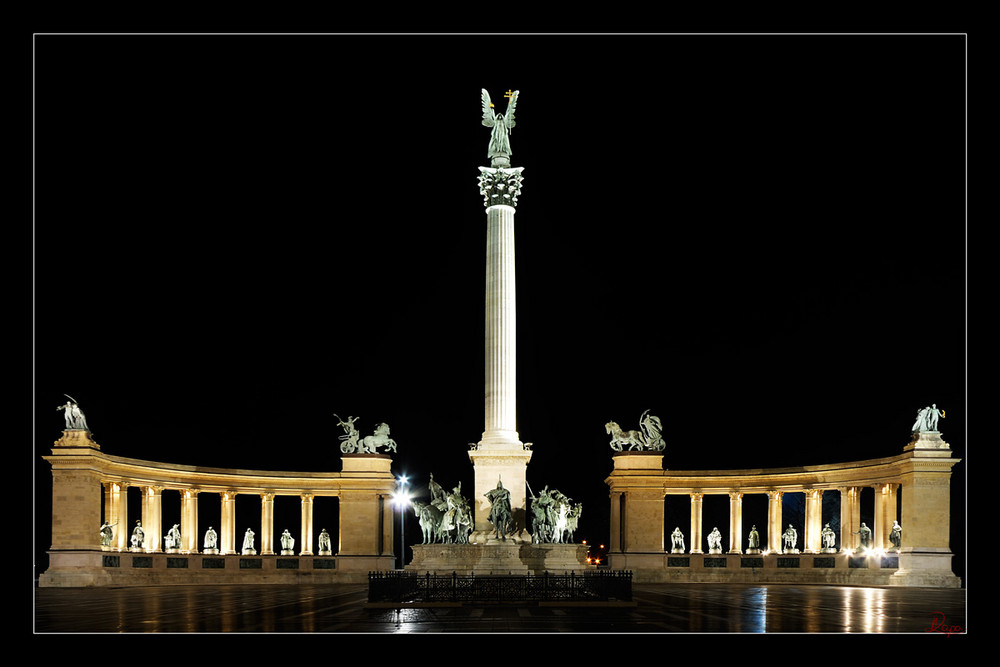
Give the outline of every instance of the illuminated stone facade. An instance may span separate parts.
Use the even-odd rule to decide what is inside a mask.
[[[776,469],[700,471],[664,470],[659,452],[624,452],[614,455],[614,470],[606,481],[610,487],[611,513],[610,567],[632,570],[639,582],[700,581],[783,582],[950,587],[960,587],[961,581],[952,571],[950,543],[950,479],[952,467],[959,461],[938,434],[921,433],[898,456],[839,464]],[[721,557],[706,555],[706,535],[713,527],[703,525],[703,505],[707,496],[723,495],[729,499],[728,549]],[[685,554],[672,553],[669,532],[674,527],[665,525],[665,502],[668,496],[684,496],[691,502]],[[761,554],[748,555],[743,548],[749,525],[742,506],[752,493],[767,496],[766,523],[757,518],[755,524],[766,524],[766,542],[760,544]],[[804,525],[799,525],[798,553],[792,554],[783,549],[782,534],[789,522],[782,516],[782,496],[791,493],[804,494]],[[834,550],[825,552],[822,545],[824,495],[839,495],[839,529]],[[873,525],[861,527],[861,492],[873,488]],[[903,528],[900,548],[891,544],[891,531],[896,520]],[[861,532],[871,530],[870,548],[861,548]]]
[[[393,568],[392,495],[395,485],[389,456],[382,454],[344,454],[340,473],[280,472],[203,468],[116,457],[102,452],[87,430],[67,430],[54,444],[51,455],[43,457],[52,465],[52,541],[49,567],[39,578],[39,586],[85,586],[147,584],[233,583],[366,582],[368,571]],[[295,558],[282,558],[275,547],[274,504],[276,496],[295,496],[301,504],[301,529]],[[322,495],[339,499],[339,534],[331,536],[333,547],[331,556],[318,552],[313,517],[313,501]],[[244,534],[238,532],[235,499],[242,494],[260,498],[260,531],[255,540],[256,559],[240,553]],[[218,551],[199,549],[199,540],[209,526],[199,526],[198,499],[206,493],[220,496],[221,514],[211,525],[218,533]],[[162,537],[171,527],[162,525],[162,493],[167,490],[180,492],[180,546],[165,552]],[[145,538],[138,548],[129,543],[135,525],[129,525],[128,487],[141,488],[141,523]],[[108,544],[101,544],[100,527],[111,526]]]

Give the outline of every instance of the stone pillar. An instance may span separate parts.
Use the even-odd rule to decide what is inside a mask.
[[[702,546],[702,525],[703,493],[690,493],[691,503],[691,544],[690,553],[695,554],[703,553]]]
[[[805,489],[805,519],[803,549],[804,553],[820,553],[822,548],[822,497],[823,491],[819,489]]]
[[[857,551],[859,544],[860,514],[860,499],[861,491],[859,487],[852,486],[841,489],[841,550]]]
[[[894,521],[898,521],[897,504],[898,506],[898,494],[900,486],[898,483],[890,483],[888,486],[886,510],[886,530],[884,539],[887,549],[892,549],[892,544],[890,536]]]
[[[260,555],[274,555],[274,523],[273,516],[274,492],[268,492],[260,494],[262,506],[261,509],[261,520]]]
[[[961,581],[951,570],[952,553],[950,549],[950,484],[951,468],[960,461],[952,457],[951,447],[935,432],[918,434],[903,450],[907,457],[903,463],[900,481],[902,497],[900,523],[902,530],[902,544],[899,557],[899,568],[893,578],[900,580],[901,585],[947,587],[961,587]]]
[[[111,542],[112,548],[115,543],[115,537],[118,533],[117,521],[118,515],[118,505],[119,499],[116,493],[117,484],[114,482],[103,482],[104,498],[104,503],[103,522],[112,526],[112,538]]]
[[[181,493],[182,508],[181,509],[181,544],[180,548],[182,553],[198,553],[198,540],[197,503],[198,497],[197,492],[191,489],[183,489]]]
[[[782,549],[782,502],[783,492],[774,490],[768,492],[769,503],[768,504],[768,527],[767,550],[772,553],[781,553]]]
[[[394,547],[394,504],[392,501],[392,494],[385,494],[381,494],[382,512],[381,526],[382,534],[380,555],[389,557],[395,560]],[[405,546],[403,550],[405,554]]]
[[[364,572],[381,569],[394,569],[391,497],[396,487],[396,481],[390,470],[391,460],[388,456],[375,454],[360,455],[344,455],[342,459],[344,476],[358,481],[340,490],[340,505],[338,568],[342,572],[351,569]]]
[[[742,531],[742,500],[743,496],[742,492],[736,491],[731,491],[729,495],[730,499],[730,544],[729,553],[736,554],[742,553],[742,543],[741,539]]]
[[[313,525],[314,507],[313,502],[314,496],[311,494],[304,493],[300,495],[301,501],[300,505],[301,509],[301,534],[300,555],[313,555]]]
[[[873,532],[874,548],[888,550],[891,545],[889,536],[893,523],[896,518],[896,494],[897,484],[887,483],[875,486],[875,525]]]
[[[221,493],[221,509],[220,534],[219,538],[220,550],[222,554],[233,554],[237,553],[235,546],[236,540],[235,509],[235,505],[236,491],[230,490]]]
[[[161,552],[162,538],[162,491],[161,487],[148,486],[143,488],[142,522],[145,540],[144,549],[149,552]]]
[[[121,482],[110,482],[108,486],[108,496],[111,504],[105,509],[108,523],[114,524],[111,548],[118,551],[127,550],[128,542],[127,507],[127,497],[125,484]]]
[[[623,527],[624,501],[624,494],[620,492],[611,492],[610,497],[611,504],[610,511],[610,535],[609,552],[620,552],[624,551]]]

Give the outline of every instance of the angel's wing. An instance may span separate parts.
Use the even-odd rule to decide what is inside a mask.
[[[489,127],[493,127],[495,124],[496,116],[493,110],[489,94],[485,89],[482,89],[481,97],[482,101],[483,111],[482,125]]]
[[[518,91],[514,91],[509,100],[505,117],[505,122],[509,130],[515,126],[515,111],[518,94]]]

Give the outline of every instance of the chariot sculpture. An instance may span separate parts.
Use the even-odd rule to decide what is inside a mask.
[[[606,432],[612,436],[610,443],[611,448],[616,451],[623,451],[626,447],[630,450],[638,450],[661,451],[665,448],[665,442],[661,434],[662,424],[660,419],[656,416],[649,414],[649,410],[645,410],[640,419],[640,429],[625,431],[613,420],[606,423]]]
[[[375,427],[373,435],[361,438],[358,431],[354,426],[354,422],[359,418],[349,416],[346,422],[334,413],[338,420],[338,424],[346,433],[337,437],[341,440],[340,450],[344,453],[377,453],[379,447],[383,447],[387,451],[395,452],[397,448],[395,441],[389,437],[390,433],[389,426],[385,423],[380,423]]]

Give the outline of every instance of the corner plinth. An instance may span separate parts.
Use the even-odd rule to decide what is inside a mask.
[[[53,442],[53,454],[65,454],[67,449],[90,449],[100,451],[100,445],[94,440],[91,431],[80,429],[69,429],[63,431],[62,438]]]
[[[631,452],[618,452],[613,455],[614,470],[648,470],[663,471],[663,453],[656,451],[633,451]]]
[[[391,470],[392,458],[386,454],[370,453],[364,454],[343,454],[342,459],[342,472],[347,473],[359,473],[363,474],[380,473],[384,473],[391,476]]]

